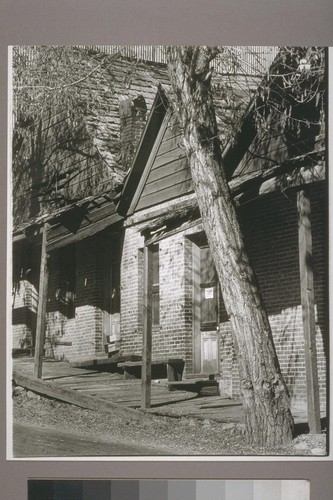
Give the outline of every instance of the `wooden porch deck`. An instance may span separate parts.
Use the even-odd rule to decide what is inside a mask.
[[[131,411],[140,409],[141,399],[141,380],[124,380],[122,376],[116,373],[103,372],[93,369],[71,367],[68,362],[48,360],[43,360],[43,376],[41,382],[33,378],[33,357],[22,357],[13,359],[13,379],[17,383],[37,392],[85,407],[98,409],[102,411],[110,411],[113,405]],[[243,422],[243,409],[239,400],[232,400],[225,396],[198,396],[192,392],[179,390],[170,392],[166,386],[166,381],[152,381],[151,409],[145,411],[156,414],[177,417],[189,417],[203,419],[210,419],[220,422],[230,422],[239,423]]]

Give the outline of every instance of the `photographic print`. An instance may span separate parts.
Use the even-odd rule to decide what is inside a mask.
[[[10,458],[148,456],[195,457],[266,456],[327,457],[328,289],[328,251],[326,157],[327,51],[324,47],[258,46],[179,46],[23,45],[11,47],[12,114],[11,119],[12,261],[12,326],[8,334],[13,380]]]
[[[157,498],[161,500],[205,500],[208,494],[212,500],[236,500],[240,498],[247,500],[265,500],[269,497],[272,500],[310,500],[310,482],[303,480],[143,480],[28,480],[28,500],[88,500],[97,498],[104,500],[153,500]]]

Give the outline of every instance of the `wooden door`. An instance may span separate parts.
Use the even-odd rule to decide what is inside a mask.
[[[199,373],[211,374],[218,372],[218,316],[219,292],[217,276],[210,250],[208,246],[198,247],[194,247],[194,315],[193,319],[194,327],[194,372]]]
[[[120,249],[119,240],[113,236],[109,239],[105,245],[102,274],[103,272],[103,339],[109,353],[115,352],[119,350],[120,332]]]

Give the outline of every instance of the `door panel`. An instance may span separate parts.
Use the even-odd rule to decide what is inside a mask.
[[[218,352],[217,331],[216,330],[212,331],[201,331],[201,357],[202,361],[201,372],[204,373],[216,373],[218,370]]]

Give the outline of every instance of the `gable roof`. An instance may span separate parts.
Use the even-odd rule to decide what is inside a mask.
[[[325,125],[324,121],[308,129],[304,136],[297,138],[294,132],[281,127],[281,114],[273,115],[269,130],[258,128],[255,121],[256,115],[256,96],[250,100],[254,88],[248,89],[247,95],[240,84],[242,92],[237,95],[237,87],[234,98],[240,101],[238,112],[243,112],[242,118],[235,127],[235,117],[229,117],[234,107],[215,90],[224,87],[223,77],[217,75],[219,85],[213,84],[215,110],[222,148],[223,166],[233,195],[239,203],[277,189],[323,180],[325,176]],[[117,210],[123,216],[158,205],[166,201],[193,193],[193,187],[189,166],[181,145],[182,134],[175,115],[168,105],[170,86],[167,86],[164,95],[165,112],[159,131],[155,131],[155,142],[147,153],[145,138],[145,132],[124,186]],[[142,146],[145,150],[145,161],[142,161]],[[160,86],[159,94],[164,89]]]
[[[144,132],[130,171],[125,181],[117,209],[121,215],[130,215],[136,210],[140,210],[161,202],[191,193],[193,189],[192,179],[185,153],[181,145],[182,133],[175,113],[169,104],[172,97],[171,84],[161,84],[151,111],[151,120],[153,124],[155,114],[160,106],[163,114],[163,120],[160,124],[159,130],[153,130],[148,123]],[[254,135],[247,127],[246,133],[237,131],[237,148],[235,148],[234,140],[237,125],[246,110],[258,84],[259,78],[252,76],[241,75],[233,76],[214,73],[212,81],[214,96],[215,111],[221,145],[230,145],[226,152],[225,163],[230,171],[230,176],[236,161],[241,140],[247,145]],[[250,118],[246,123],[253,123]],[[161,100],[163,95],[163,106]],[[146,147],[150,147],[149,152]]]
[[[130,171],[126,178],[117,209],[122,216],[131,215],[136,210],[140,210],[193,192],[193,184],[187,158],[181,145],[182,133],[176,114],[169,105],[172,91],[170,85],[160,85],[152,108],[150,117],[140,143]],[[227,101],[220,80],[223,76],[215,76],[214,95],[215,109],[221,144],[227,144],[233,136],[236,117],[232,115],[235,111],[234,103]],[[239,150],[239,144],[242,140],[247,146],[254,134],[246,127],[246,133],[244,133],[245,126],[238,132],[237,148],[232,142],[226,150],[225,161],[228,166],[228,175],[232,176],[232,170],[238,162]],[[240,114],[248,104],[254,89],[247,85],[243,86],[238,82],[234,97],[240,101],[236,109],[236,113]],[[244,123],[247,127],[252,122],[251,118],[247,118]]]

